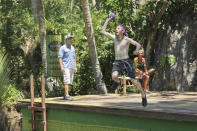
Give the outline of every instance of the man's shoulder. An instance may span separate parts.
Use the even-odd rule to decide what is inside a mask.
[[[71,47],[74,51],[75,49],[75,48],[72,44]]]
[[[124,40],[127,40],[132,39],[126,36],[124,36]]]
[[[65,48],[65,44],[64,44],[59,48]]]

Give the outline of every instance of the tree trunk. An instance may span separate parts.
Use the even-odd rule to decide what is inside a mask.
[[[90,11],[88,0],[82,0],[82,6],[84,17],[86,33],[87,39],[88,39],[89,53],[91,60],[92,65],[95,79],[97,89],[98,89],[100,93],[104,93],[105,94],[107,93],[107,89],[105,84],[103,80],[101,79],[103,78],[100,66],[98,59],[98,55],[97,54],[95,40],[93,27],[92,22]]]
[[[36,47],[40,46],[36,43],[36,42],[33,36],[28,36],[28,38],[20,47],[23,51],[24,55],[24,59],[26,63],[29,63],[31,68],[34,74],[35,73],[37,74],[39,70],[39,67],[38,69],[36,65],[39,63],[35,60],[35,59],[34,55]],[[26,35],[22,33],[22,36]]]
[[[32,8],[32,12],[34,16],[34,20],[37,25],[38,23],[37,12],[36,1],[38,0],[31,0]]]
[[[73,2],[75,1],[71,0],[70,1],[70,19],[71,31],[72,31],[72,18],[73,6]],[[72,32],[70,33],[72,34]]]
[[[37,8],[37,12],[39,27],[39,32],[41,47],[42,58],[42,62],[44,70],[44,74],[46,77],[47,73],[47,67],[46,52],[46,33],[45,22],[44,7],[44,0],[37,0],[37,4],[36,2]]]
[[[157,30],[158,24],[161,19],[161,18],[166,10],[168,6],[169,3],[165,0],[163,2],[163,3],[162,7],[159,13],[157,14],[152,22],[152,28],[153,30],[151,34],[149,35],[147,44],[146,49],[145,55],[146,53],[147,64],[149,64],[150,59],[150,55],[152,44],[154,43],[155,37],[157,33]]]

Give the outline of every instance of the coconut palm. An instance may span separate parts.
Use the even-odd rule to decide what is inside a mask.
[[[8,69],[7,58],[7,57],[4,52],[3,54],[0,50],[0,107],[5,106],[12,106],[12,105],[17,103],[17,99],[18,100],[22,98],[22,96],[21,92],[16,89],[13,83],[11,85],[10,76],[10,71],[6,70]]]
[[[44,69],[44,73],[46,77],[47,70],[47,66],[46,53],[46,32],[45,21],[44,6],[44,0],[37,0],[36,2],[37,8],[37,12],[39,27],[39,33],[41,46],[42,62]]]
[[[98,59],[98,55],[97,55],[95,39],[93,27],[92,22],[90,11],[88,0],[84,0],[80,1],[82,2],[82,7],[84,16],[85,26],[86,34],[88,41],[89,50],[89,54],[90,56],[93,69],[94,75],[95,80],[97,89],[102,93],[106,94],[107,92],[106,86],[103,80],[102,79],[102,74],[100,66]]]
[[[6,63],[7,58],[6,55],[1,52],[0,53],[0,105],[2,105],[2,100],[3,102],[2,97],[3,95],[6,90],[6,86],[9,85],[9,80],[8,73],[5,69],[6,66],[7,68],[7,61]]]

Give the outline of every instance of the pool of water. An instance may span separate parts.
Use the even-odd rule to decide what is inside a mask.
[[[197,129],[197,124],[194,122],[177,121],[165,120],[146,118],[133,117],[129,116],[121,115],[106,114],[102,113],[75,111],[69,110],[51,109],[47,109],[47,131],[196,131]],[[22,110],[23,119],[22,120],[22,131],[31,131],[31,123],[27,122],[31,119],[31,111],[29,110],[25,107],[23,107]],[[39,125],[36,126],[36,131],[42,131],[42,127]],[[36,116],[36,119],[41,119],[41,116]]]

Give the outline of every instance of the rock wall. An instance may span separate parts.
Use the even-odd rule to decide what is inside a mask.
[[[0,131],[21,131],[22,127],[21,129],[21,114],[16,111],[15,108],[0,108]]]
[[[167,30],[166,32],[161,32],[157,34],[157,40],[154,44],[151,57],[152,63],[149,64],[156,65],[156,67],[155,67],[159,74],[153,78],[151,85],[152,90],[166,90],[189,91],[197,91],[197,15],[193,13],[195,12],[192,10],[190,10],[185,13],[179,17],[175,17],[171,20],[170,25]],[[164,67],[161,66],[161,60],[164,56],[165,54],[169,54],[174,55],[176,59],[176,63],[175,64],[171,64],[167,61]]]

